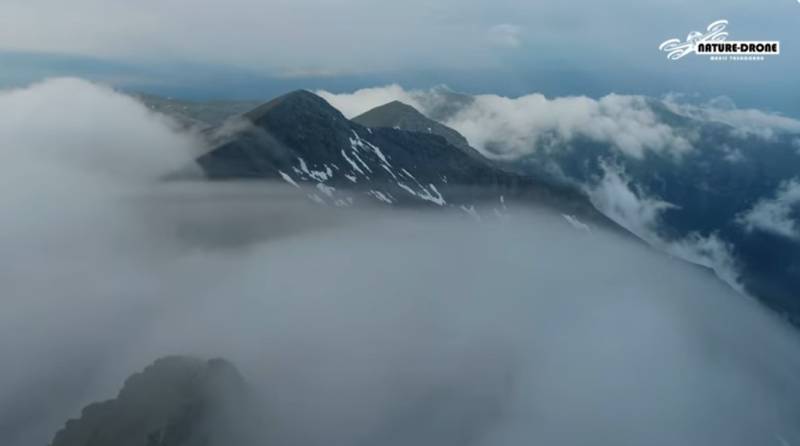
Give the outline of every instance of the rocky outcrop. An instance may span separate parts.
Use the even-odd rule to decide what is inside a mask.
[[[67,421],[66,426],[56,434],[50,446],[202,446],[247,444],[247,439],[254,425],[245,381],[233,365],[222,359],[205,360],[187,357],[172,356],[160,359],[140,372],[129,377],[117,397],[112,400],[91,404],[83,409],[80,418]]]

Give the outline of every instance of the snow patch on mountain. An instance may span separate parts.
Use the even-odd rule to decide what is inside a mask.
[[[317,182],[316,187],[320,192],[329,197],[332,198],[334,197],[334,192],[337,190],[333,187],[327,185],[323,183],[318,183]]]
[[[392,204],[393,202],[389,195],[377,190],[371,190],[367,193],[372,196],[381,201],[388,204]]]

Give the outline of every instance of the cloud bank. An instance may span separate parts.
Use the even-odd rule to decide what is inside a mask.
[[[476,223],[459,214],[355,209],[343,214],[298,200],[290,187],[264,184],[166,183],[156,181],[168,165],[181,164],[193,141],[124,96],[80,81],[59,80],[0,95],[0,116],[17,121],[5,127],[0,178],[15,177],[14,187],[0,188],[5,213],[0,222],[0,283],[6,284],[0,321],[0,346],[5,362],[0,379],[0,436],[4,445],[45,444],[58,427],[86,403],[112,396],[127,375],[166,353],[225,356],[237,364],[267,408],[270,422],[262,434],[267,444],[341,444],[504,445],[521,444],[776,444],[798,442],[800,342],[796,333],[756,303],[734,293],[705,272],[659,254],[627,238],[597,230],[581,231],[546,209],[513,209],[511,220]],[[609,188],[625,181],[611,177]]]
[[[722,123],[734,127],[736,134],[743,137],[756,136],[766,140],[772,140],[781,133],[800,133],[800,121],[780,114],[767,112],[755,109],[740,109],[730,98],[720,97],[701,104],[693,104],[680,101],[680,95],[667,95],[663,103],[673,112],[696,120]]]
[[[487,94],[474,96],[471,100],[459,105],[449,114],[441,115],[440,110],[452,97],[446,96],[441,88],[426,90],[410,90],[394,85],[363,89],[350,93],[337,94],[326,91],[317,92],[348,117],[353,117],[370,109],[394,100],[406,103],[462,133],[473,146],[489,157],[516,159],[536,152],[569,148],[570,144],[580,139],[609,145],[620,154],[640,160],[648,151],[677,157],[691,150],[697,136],[694,131],[657,112],[653,105],[658,101],[641,96],[610,94],[597,99],[581,96],[548,98],[537,93],[513,98]],[[800,133],[800,121],[777,114],[751,109],[739,109],[729,100],[722,98],[698,105],[681,102],[678,95],[670,95],[659,103],[675,114],[705,123],[714,122],[731,125],[740,136],[753,135],[772,140],[777,134]]]
[[[0,129],[4,142],[5,155],[13,158],[13,165],[23,162],[32,168],[45,165],[56,167],[57,162],[71,163],[83,174],[138,180],[150,178],[168,171],[189,157],[196,142],[177,132],[178,125],[163,115],[155,115],[134,99],[117,93],[110,89],[78,79],[61,78],[43,82],[25,89],[0,91],[1,110]],[[54,139],[53,134],[63,138]]]
[[[176,125],[166,117],[153,114],[136,101],[107,88],[76,79],[55,79],[23,89],[0,92],[0,150],[4,161],[0,166],[0,206],[4,210],[0,223],[0,244],[2,251],[3,315],[0,319],[1,350],[7,358],[0,387],[0,435],[4,444],[43,444],[49,440],[40,429],[42,425],[52,426],[65,404],[62,392],[70,392],[72,381],[88,370],[77,360],[65,369],[67,358],[79,358],[104,342],[102,338],[125,324],[123,313],[137,305],[136,295],[147,285],[145,280],[121,280],[111,270],[115,267],[135,271],[146,258],[126,263],[127,253],[144,235],[146,226],[131,201],[143,194],[164,175],[190,161],[197,146],[193,136],[176,132]],[[105,320],[101,325],[94,310],[102,308],[108,299],[116,299],[119,321]],[[43,383],[62,372],[67,382],[33,391],[19,380],[30,378],[29,384]],[[38,437],[29,438],[23,432],[36,430]],[[52,402],[53,413],[42,409]]]
[[[646,151],[679,153],[692,149],[690,137],[660,121],[650,107],[646,98],[638,96],[608,95],[597,100],[586,97],[565,97],[549,99],[538,93],[515,98],[510,98],[494,95],[477,95],[470,103],[443,119],[443,123],[457,130],[465,136],[473,146],[489,157],[502,158],[517,158],[539,151],[544,151],[564,146],[579,138],[611,145],[624,154],[640,159]],[[352,117],[391,100],[398,100],[413,106],[428,115],[445,100],[439,91],[406,90],[396,84],[385,87],[364,89],[348,94],[335,94],[324,91],[318,93],[347,116]]]
[[[647,150],[678,153],[691,149],[691,143],[687,138],[678,134],[674,129],[658,120],[643,98],[634,96],[609,95],[597,100],[585,97],[569,97],[548,99],[538,93],[513,99],[490,95],[477,95],[474,104],[451,118],[447,123],[461,132],[471,142],[489,154],[506,157],[518,157],[537,150],[547,150],[555,145],[567,144],[579,138],[583,138],[602,143],[609,143],[622,152],[636,158],[641,158]]]
[[[759,175],[748,171],[745,162],[758,155],[757,146],[771,151],[770,156],[782,156],[793,135],[800,133],[800,121],[777,114],[754,109],[740,109],[729,99],[722,97],[700,104],[687,102],[683,96],[670,95],[661,100],[637,96],[612,94],[596,99],[585,97],[566,97],[548,98],[538,93],[512,98],[495,95],[464,96],[439,88],[428,90],[408,90],[395,84],[346,94],[319,93],[348,116],[353,116],[391,100],[400,100],[462,133],[474,147],[488,157],[501,161],[534,161],[582,188],[599,210],[649,243],[686,260],[714,268],[721,277],[736,288],[741,289],[733,248],[715,232],[685,232],[681,238],[663,236],[662,215],[670,210],[680,212],[682,208],[651,194],[643,185],[677,190],[677,199],[692,202],[680,190],[681,175],[706,175],[714,179],[702,194],[729,188],[723,169],[732,164],[748,175]],[[749,228],[763,227],[793,238],[796,231],[790,218],[791,187],[785,185],[785,199],[760,203],[753,211],[737,218]],[[624,166],[633,166],[638,176],[626,174]],[[686,219],[697,219],[699,214],[691,214]],[[730,222],[738,219],[731,213]]]

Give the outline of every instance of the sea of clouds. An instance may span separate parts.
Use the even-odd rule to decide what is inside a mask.
[[[617,234],[578,230],[547,209],[517,208],[508,220],[477,223],[460,215],[364,208],[342,212],[313,205],[285,186],[163,181],[164,176],[189,164],[203,143],[134,100],[113,90],[74,79],[57,79],[0,94],[0,205],[0,281],[3,287],[0,321],[0,443],[11,446],[42,444],[86,403],[115,396],[126,376],[167,353],[225,357],[235,362],[266,406],[271,420],[262,433],[265,442],[276,444],[335,445],[371,444],[476,445],[556,444],[566,445],[791,444],[799,443],[800,343],[796,331],[751,299],[739,295],[706,272]]]

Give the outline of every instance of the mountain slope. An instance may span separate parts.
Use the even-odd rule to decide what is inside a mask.
[[[411,106],[398,101],[394,101],[372,109],[352,119],[352,121],[369,128],[392,128],[414,132],[427,133],[442,136],[450,144],[461,149],[466,153],[480,157],[479,153],[469,145],[467,139],[455,130],[428,118]]]

